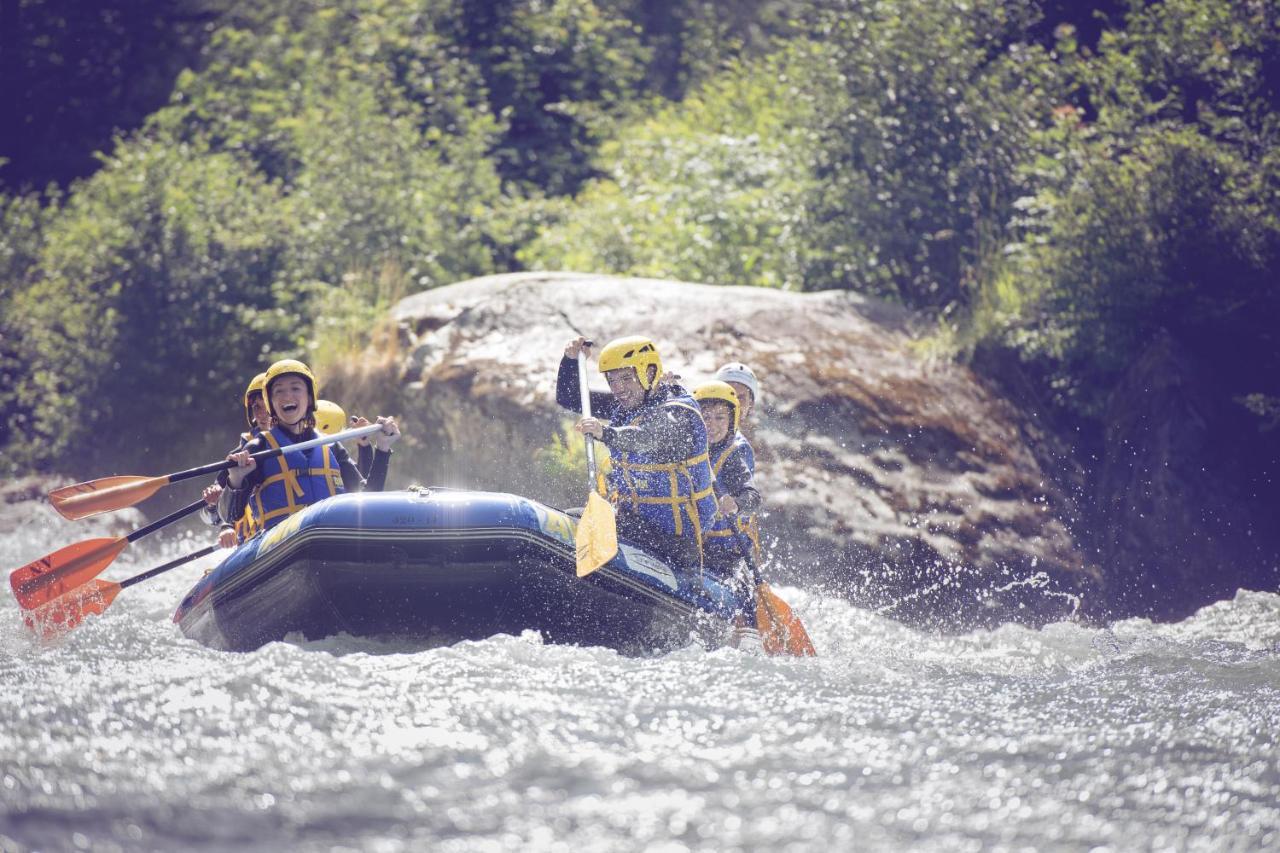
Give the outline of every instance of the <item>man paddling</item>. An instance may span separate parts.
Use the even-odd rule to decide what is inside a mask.
[[[706,432],[697,404],[680,385],[660,385],[661,362],[657,349],[649,338],[634,336],[614,340],[600,351],[598,367],[609,383],[610,393],[591,392],[592,417],[581,418],[574,428],[599,440],[610,450],[612,465],[608,477],[609,492],[616,506],[618,534],[679,566],[701,567],[704,530],[710,528],[716,509]],[[576,364],[578,353],[589,344],[581,336],[567,344],[557,377],[557,402],[566,409],[581,412],[580,388]]]

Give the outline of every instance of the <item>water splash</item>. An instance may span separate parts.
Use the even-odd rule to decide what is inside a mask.
[[[785,586],[778,590],[804,619],[822,655],[802,661],[691,647],[657,658],[630,658],[605,649],[550,646],[534,633],[426,650],[343,637],[310,643],[276,643],[244,655],[213,652],[183,638],[169,620],[175,602],[212,561],[141,583],[57,645],[43,646],[27,639],[11,596],[0,602],[0,849],[368,849],[513,850],[1038,849],[1267,849],[1280,844],[1280,778],[1274,748],[1280,726],[1280,595],[1246,592],[1173,626],[1131,619],[1102,630],[1067,622],[1036,630],[1014,625],[950,635],[924,633],[831,595]],[[162,538],[124,554],[108,575],[118,580],[204,543],[197,534]],[[12,567],[76,537],[54,524],[0,542],[0,560]]]

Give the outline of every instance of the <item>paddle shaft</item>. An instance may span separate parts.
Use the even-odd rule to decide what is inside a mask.
[[[250,458],[256,461],[260,461],[278,456],[288,452],[307,450],[318,446],[357,438],[377,432],[382,429],[381,424],[370,424],[370,425],[285,446],[266,450],[251,454]],[[210,464],[168,475],[166,479],[169,484],[238,467],[234,461],[224,459],[224,461]]]
[[[213,553],[218,550],[220,546],[216,544],[212,544],[195,552],[177,558],[160,566],[151,569],[120,582],[120,588],[123,589],[146,580],[180,566]]]
[[[578,374],[580,389],[581,409],[584,417],[591,417],[591,404],[587,376],[587,364],[585,348],[578,351]],[[589,434],[584,434],[589,480],[592,489],[596,489],[596,464],[594,450],[594,438]]]
[[[204,500],[200,499],[158,520],[136,530],[124,537],[127,542],[132,543],[180,519],[197,511],[205,504]]]

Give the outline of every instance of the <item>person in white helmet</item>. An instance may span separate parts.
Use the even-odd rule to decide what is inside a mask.
[[[738,427],[747,433],[751,432],[748,427],[755,403],[760,399],[760,385],[754,373],[746,364],[739,362],[731,362],[720,367],[714,375],[714,379],[728,383],[736,392],[741,408]]]

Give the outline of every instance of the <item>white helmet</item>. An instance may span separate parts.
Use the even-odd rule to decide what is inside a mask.
[[[748,388],[751,393],[754,402],[759,402],[761,396],[758,381],[752,371],[746,364],[735,362],[723,365],[715,372],[714,379],[719,381],[740,383]]]

